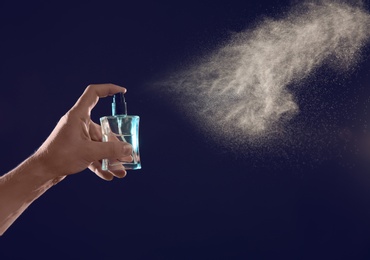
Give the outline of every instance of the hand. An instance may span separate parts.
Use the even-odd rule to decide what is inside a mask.
[[[111,180],[115,177],[123,178],[126,174],[124,167],[120,166],[109,171],[103,171],[101,168],[101,160],[107,158],[126,158],[132,154],[132,149],[131,145],[120,142],[111,142],[103,143],[100,126],[92,121],[90,117],[91,111],[97,103],[100,98],[113,95],[119,92],[126,92],[126,89],[112,84],[102,84],[98,85],[91,85],[87,87],[85,91],[76,103],[60,120],[51,134],[34,155],[42,164],[48,173],[50,179],[62,179],[64,176],[80,172],[88,168],[104,180]]]

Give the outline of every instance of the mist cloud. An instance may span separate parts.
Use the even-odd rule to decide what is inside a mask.
[[[370,15],[361,6],[332,1],[313,2],[307,1],[292,9],[285,17],[278,19],[265,19],[253,28],[235,34],[224,44],[183,71],[178,71],[164,81],[160,83],[162,91],[168,94],[183,113],[209,134],[217,138],[240,138],[251,139],[266,136],[280,129],[280,121],[286,120],[295,116],[300,110],[293,94],[289,91],[288,87],[308,77],[324,64],[328,65],[340,73],[348,71],[356,62],[369,37]]]

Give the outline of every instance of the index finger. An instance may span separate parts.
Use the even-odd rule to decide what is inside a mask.
[[[92,109],[94,108],[100,98],[105,98],[103,97],[111,96],[117,93],[121,92],[125,93],[126,89],[117,85],[111,84],[96,84],[92,85],[89,85],[85,90],[73,107],[72,109],[79,114],[84,117],[89,117]]]

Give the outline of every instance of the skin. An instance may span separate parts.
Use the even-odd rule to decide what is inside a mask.
[[[126,88],[111,84],[89,85],[76,103],[60,120],[55,128],[50,135],[38,150],[31,156],[14,169],[0,177],[0,235],[2,235],[23,212],[29,205],[43,194],[50,188],[64,179],[66,176],[80,172],[88,168],[104,180],[111,180],[115,177],[122,178],[126,176],[126,172],[122,165],[104,172],[101,168],[101,160],[105,158],[118,158],[122,160],[128,161],[132,160],[132,147],[128,144],[120,142],[109,142],[105,143],[101,142],[102,138],[100,126],[94,123],[90,117],[91,111],[97,103],[100,98],[111,96],[119,92],[126,92]]]

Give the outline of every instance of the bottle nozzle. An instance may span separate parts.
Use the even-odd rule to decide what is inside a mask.
[[[113,116],[120,115],[127,115],[127,105],[125,100],[124,93],[118,93],[113,96],[112,109],[112,114]]]

